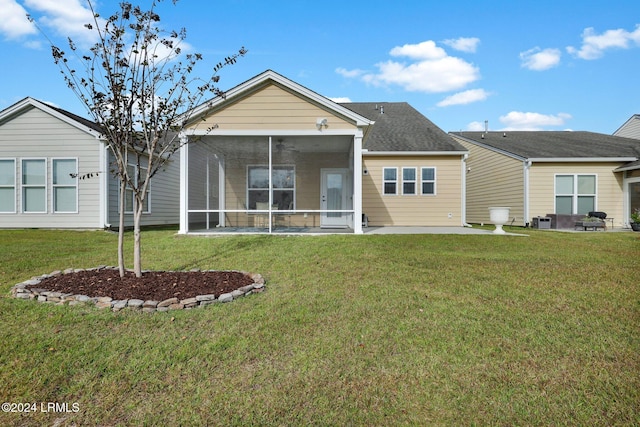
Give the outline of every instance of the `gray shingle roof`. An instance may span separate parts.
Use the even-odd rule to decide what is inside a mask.
[[[370,151],[397,152],[421,152],[454,151],[466,152],[466,149],[407,103],[383,102],[379,103],[339,103],[344,107],[375,122],[366,137],[364,143],[364,148]]]
[[[496,131],[491,132],[451,132],[452,135],[458,136],[470,141],[485,145],[526,159],[537,158],[640,158],[640,140],[590,132],[580,131]]]

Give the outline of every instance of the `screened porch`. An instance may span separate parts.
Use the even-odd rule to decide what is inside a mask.
[[[268,136],[204,136],[185,146],[183,163],[186,167],[186,188],[182,188],[186,195],[186,233],[310,233],[326,230],[354,232],[354,137],[349,135],[272,135]]]

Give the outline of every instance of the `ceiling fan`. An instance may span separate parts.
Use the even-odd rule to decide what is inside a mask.
[[[300,151],[296,149],[294,145],[288,145],[284,143],[284,139],[280,138],[281,139],[277,139],[277,143],[276,143],[275,147],[278,152],[288,151],[289,152],[294,152],[296,153]]]

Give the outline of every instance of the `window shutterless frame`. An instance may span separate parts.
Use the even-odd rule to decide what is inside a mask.
[[[16,197],[16,177],[17,173],[16,168],[16,158],[0,158],[0,214],[14,214],[17,212],[16,203],[17,198]]]
[[[23,158],[21,161],[21,177],[22,213],[47,213],[47,158]]]
[[[402,167],[402,195],[417,195],[417,168],[413,167]]]
[[[52,213],[78,213],[78,158],[51,158],[51,164],[52,186]]]
[[[429,195],[431,196],[436,195],[436,167],[421,167],[421,195]]]
[[[398,195],[398,167],[383,167],[383,184],[383,195]]]

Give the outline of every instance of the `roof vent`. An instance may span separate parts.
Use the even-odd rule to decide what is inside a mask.
[[[505,137],[506,139],[507,135],[506,133],[507,132],[503,133],[503,137]]]
[[[382,106],[380,106],[380,114],[384,114],[384,107]]]

